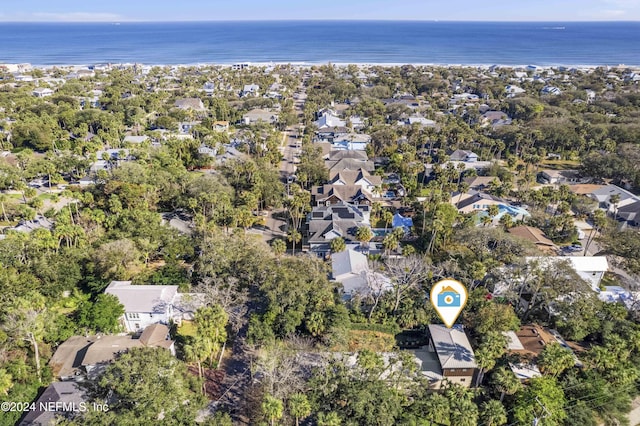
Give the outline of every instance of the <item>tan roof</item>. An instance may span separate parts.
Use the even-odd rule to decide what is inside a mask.
[[[606,186],[607,185],[587,184],[579,184],[575,185],[570,185],[569,188],[573,193],[580,195],[586,195],[591,193],[596,190],[600,189]]]
[[[125,336],[103,336],[88,347],[82,363],[83,366],[94,365],[105,362],[109,362],[115,359],[116,355],[129,349],[135,347],[142,347],[143,345],[139,339],[133,339],[129,335]]]
[[[544,232],[538,228],[527,226],[519,226],[508,229],[509,233],[528,240],[533,242],[538,245],[554,247],[555,245],[551,240],[544,236]]]
[[[63,343],[59,345],[49,362],[49,364],[53,371],[54,376],[59,377],[68,377],[72,376],[81,364],[81,359],[78,359],[78,353],[93,343],[93,339],[82,336],[72,336]]]
[[[140,336],[140,341],[146,346],[158,346],[162,344],[166,341],[169,333],[169,328],[162,324],[154,324],[146,327]]]

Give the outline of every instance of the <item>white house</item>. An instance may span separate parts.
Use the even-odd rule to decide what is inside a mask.
[[[507,92],[508,97],[513,97],[519,94],[523,94],[526,91],[518,86],[512,85],[507,85],[505,88],[506,94]]]
[[[259,92],[259,86],[255,84],[244,85],[241,95],[243,97],[254,97],[258,96]]]
[[[42,98],[51,96],[55,93],[52,89],[48,88],[42,88],[40,87],[33,90],[32,93],[35,97]]]
[[[541,90],[541,94],[544,95],[559,95],[563,92],[557,87],[553,86],[544,86]]]
[[[590,284],[594,291],[600,292],[600,284],[604,276],[604,273],[608,271],[608,263],[605,256],[551,256],[549,257],[526,257],[527,263],[532,262],[538,262],[541,267],[546,267],[558,262],[569,261],[570,266],[574,269],[578,276]]]
[[[178,285],[132,285],[131,281],[112,281],[106,289],[105,293],[115,295],[126,310],[121,320],[127,332],[135,332],[141,330],[150,325],[159,323],[167,325],[171,322],[179,323],[184,319],[190,319],[195,310],[200,303],[200,295],[194,294],[187,295],[178,293]]]
[[[314,123],[318,130],[327,128],[342,127],[346,127],[346,122],[338,117],[329,112],[324,112]]]
[[[599,203],[600,207],[606,209],[609,213],[614,213],[615,208],[619,208],[636,203],[636,202],[640,201],[640,197],[639,197],[628,191],[615,185],[610,184],[603,187],[598,188],[589,193],[589,197],[595,200]],[[619,196],[619,201],[615,207],[611,201],[611,197],[615,195]]]
[[[356,293],[366,294],[372,292],[378,293],[392,289],[389,279],[380,273],[370,271],[368,263],[367,256],[351,249],[332,254],[332,279],[342,284],[346,298]]]

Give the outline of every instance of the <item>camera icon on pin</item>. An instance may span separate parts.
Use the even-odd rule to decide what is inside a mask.
[[[460,307],[461,303],[460,294],[450,287],[447,286],[443,288],[441,292],[437,296],[437,307]]]

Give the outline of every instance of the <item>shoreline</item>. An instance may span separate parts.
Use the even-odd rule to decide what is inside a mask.
[[[323,61],[269,61],[205,62],[183,63],[159,63],[155,64],[139,62],[113,62],[103,61],[89,64],[38,64],[11,62],[0,62],[0,66],[25,65],[38,69],[69,68],[89,69],[91,66],[106,65],[113,67],[129,67],[133,66],[154,67],[231,67],[235,65],[243,65],[247,67],[264,67],[290,65],[299,68],[310,68],[316,66],[332,65],[340,67],[356,66],[360,68],[383,67],[398,67],[407,66],[441,68],[472,68],[484,70],[488,70],[492,68],[513,69],[547,70],[560,68],[594,70],[598,68],[628,69],[640,69],[640,64],[565,64],[541,65],[531,64],[469,63],[431,63],[409,62],[345,62]]]

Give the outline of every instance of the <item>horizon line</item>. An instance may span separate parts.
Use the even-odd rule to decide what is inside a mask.
[[[383,18],[369,19],[347,18],[317,19],[310,18],[292,19],[188,19],[166,20],[147,20],[122,18],[124,19],[98,20],[0,20],[0,24],[15,23],[41,23],[54,24],[58,23],[62,24],[67,23],[107,23],[111,24],[132,23],[206,23],[245,22],[413,22],[436,23],[440,22],[445,23],[640,23],[640,19],[636,20],[631,19],[597,20],[490,20],[464,19],[450,20],[452,19],[387,19]]]

